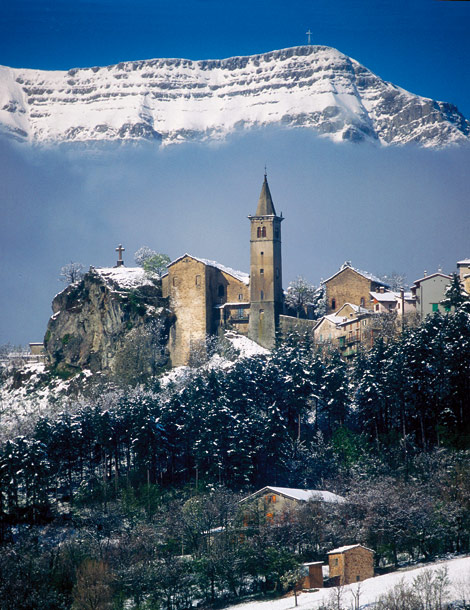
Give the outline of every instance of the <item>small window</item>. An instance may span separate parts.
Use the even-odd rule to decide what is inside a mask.
[[[260,238],[261,236],[261,227],[258,227],[257,230],[257,238]]]
[[[201,275],[196,275],[195,278],[195,284],[196,286],[200,286],[201,284]]]
[[[438,303],[432,303],[432,312],[437,312],[438,310]]]
[[[260,254],[261,254],[262,257],[264,254],[264,253],[262,250]]]
[[[273,513],[267,513],[266,515],[266,519],[268,522],[272,522],[273,520]]]
[[[178,284],[178,279],[175,275],[175,277],[173,277],[173,285],[175,288]]]
[[[337,566],[338,564],[338,558],[335,558],[334,561],[334,565]]]
[[[271,501],[272,503],[276,503],[276,495],[272,495],[271,497]]]
[[[266,227],[263,226],[262,229],[261,233],[261,237],[265,238],[266,236]]]
[[[361,297],[360,301],[360,305],[361,307],[365,307],[365,298],[363,297]]]
[[[260,292],[260,299],[261,301],[264,300],[264,292],[262,289]]]
[[[218,295],[219,297],[223,297],[225,294],[225,290],[223,285],[221,283],[218,287]]]
[[[336,301],[334,297],[331,301],[331,307],[334,311],[336,308]]]
[[[376,304],[375,309],[377,311],[379,311],[379,306],[380,308],[379,304]]]
[[[356,575],[356,582],[359,582],[360,580],[360,575]]]
[[[263,275],[264,273],[264,269],[260,269],[260,274]]]
[[[239,294],[238,297],[238,298],[240,301],[243,300],[243,294]]]

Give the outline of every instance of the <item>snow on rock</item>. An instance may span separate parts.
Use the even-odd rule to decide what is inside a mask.
[[[92,268],[91,272],[97,273],[106,283],[122,289],[131,290],[140,286],[149,285],[153,285],[152,281],[141,267],[128,267],[123,266],[119,267],[99,268]]]
[[[148,140],[166,144],[196,139],[206,141],[223,138],[234,131],[276,125],[288,128],[306,127],[336,141],[373,141],[385,144],[402,144],[414,142],[431,148],[469,142],[470,124],[454,105],[417,96],[381,79],[356,61],[331,47],[310,45],[279,50],[257,55],[216,60],[157,59],[125,62],[105,67],[78,68],[67,71],[47,71],[0,67],[0,130],[19,140],[34,142],[71,142]]]

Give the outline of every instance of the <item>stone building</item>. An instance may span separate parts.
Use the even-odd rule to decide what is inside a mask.
[[[374,551],[359,544],[345,546],[334,549],[328,553],[329,569],[329,578],[335,583],[339,585],[344,585],[365,580],[374,576]]]
[[[240,505],[246,505],[244,520],[245,526],[254,521],[266,523],[274,522],[277,519],[284,519],[285,515],[302,504],[308,502],[331,503],[344,503],[344,498],[331,492],[322,490],[308,490],[293,488],[266,486],[240,501]]]
[[[342,266],[338,272],[323,282],[326,292],[327,314],[334,313],[346,303],[353,304],[365,308],[370,308],[370,292],[377,292],[381,288],[389,288],[389,286],[381,280],[370,273],[353,268],[350,262],[346,261]]]
[[[275,337],[283,307],[281,237],[281,224],[283,217],[276,214],[266,175],[265,175],[255,215],[250,217],[250,275],[224,266],[216,262],[186,254],[168,264],[168,272],[162,279],[162,295],[169,298],[171,309],[175,316],[175,323],[170,331],[169,346],[172,365],[176,366],[188,364],[192,350],[203,348],[207,335],[216,334],[221,327],[231,327],[267,349],[274,347]]]

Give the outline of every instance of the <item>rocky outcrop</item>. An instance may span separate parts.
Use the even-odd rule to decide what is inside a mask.
[[[0,130],[18,140],[34,142],[95,142],[148,140],[165,144],[197,139],[204,141],[221,138],[234,131],[277,125],[287,128],[304,127],[337,141],[373,141],[385,144],[405,144],[411,142],[427,147],[439,147],[470,142],[470,123],[454,105],[421,97],[383,80],[353,59],[330,47],[312,45],[291,48],[258,55],[217,60],[158,59],[120,63],[116,65],[51,72],[0,67]]]
[[[116,368],[116,364],[125,349],[129,347],[130,338],[135,337],[138,332],[152,332],[152,328],[156,328],[159,335],[157,339],[163,350],[167,339],[168,328],[171,322],[171,315],[167,307],[167,300],[162,298],[160,282],[150,279],[141,268],[112,268],[90,269],[81,281],[71,284],[54,298],[52,305],[53,314],[50,319],[44,341],[46,354],[49,365],[58,370],[71,371],[86,369],[96,372],[111,373]]]

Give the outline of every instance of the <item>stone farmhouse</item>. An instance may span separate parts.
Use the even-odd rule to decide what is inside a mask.
[[[239,501],[241,505],[246,505],[246,510],[243,519],[246,526],[253,522],[262,523],[271,523],[277,520],[283,520],[288,513],[303,503],[310,502],[328,503],[336,504],[345,502],[344,498],[334,493],[322,490],[308,490],[293,488],[267,486]]]
[[[465,291],[470,295],[470,259],[465,259],[457,262],[457,268],[459,273],[460,279],[463,284]]]
[[[374,576],[374,551],[359,544],[355,544],[334,549],[328,553],[329,567],[329,576],[331,584],[344,585],[359,582]]]

